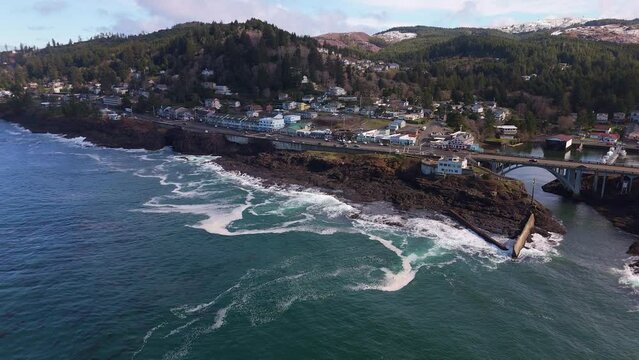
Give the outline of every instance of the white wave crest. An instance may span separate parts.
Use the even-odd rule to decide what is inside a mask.
[[[624,287],[630,289],[635,293],[639,293],[639,273],[635,273],[635,268],[631,265],[637,262],[639,259],[638,257],[632,257],[627,259],[622,269],[611,269],[612,273],[619,276],[619,284]]]
[[[66,136],[57,134],[46,133],[44,135],[50,138],[63,143],[66,144],[77,147],[84,147],[82,148],[91,147],[95,147],[94,144],[86,140],[86,137],[78,136],[80,137],[67,138]]]

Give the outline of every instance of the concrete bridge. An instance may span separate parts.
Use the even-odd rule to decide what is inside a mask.
[[[481,164],[485,165],[498,174],[505,175],[514,170],[525,167],[532,167],[543,168],[552,174],[562,185],[565,189],[570,191],[576,196],[581,195],[583,175],[588,174],[595,175],[594,180],[593,189],[598,192],[600,179],[602,179],[601,184],[601,196],[604,196],[607,178],[611,175],[620,175],[629,180],[629,186],[626,190],[628,193],[632,191],[632,186],[633,180],[639,176],[639,167],[635,167],[594,163],[559,160],[554,160],[533,158],[493,154],[472,154],[471,158]]]

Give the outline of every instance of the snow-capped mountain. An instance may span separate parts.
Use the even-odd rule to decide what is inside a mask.
[[[373,35],[376,37],[382,39],[388,43],[394,43],[413,38],[417,37],[416,33],[407,32],[393,31],[388,31],[380,33]]]
[[[564,18],[548,18],[528,23],[515,24],[506,26],[498,27],[499,30],[510,33],[521,33],[538,31],[543,30],[554,30],[563,29],[574,26],[583,24],[590,19],[580,18],[562,17]]]

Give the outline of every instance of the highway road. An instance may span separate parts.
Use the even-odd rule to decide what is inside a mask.
[[[296,143],[323,147],[327,151],[333,151],[337,148],[349,148],[353,151],[360,151],[364,153],[393,153],[408,154],[418,156],[427,156],[431,155],[442,156],[448,156],[455,155],[468,157],[479,162],[499,162],[507,164],[519,164],[527,166],[549,167],[573,169],[582,168],[587,171],[614,174],[639,175],[639,167],[570,161],[562,160],[553,160],[500,154],[496,153],[474,153],[463,151],[449,151],[438,149],[433,149],[424,145],[404,146],[390,145],[382,146],[378,144],[343,144],[336,141],[326,141],[322,139],[317,139],[294,136],[280,133],[269,133],[242,131],[212,126],[205,123],[173,121],[146,115],[135,115],[138,120],[150,121],[168,127],[180,127],[184,130],[200,133],[214,133],[243,136],[249,138],[274,140],[283,142]]]

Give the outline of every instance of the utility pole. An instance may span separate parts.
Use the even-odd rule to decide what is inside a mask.
[[[532,191],[531,204],[531,208],[535,207],[534,206],[534,204],[535,198],[534,200],[535,194],[535,192],[536,178],[533,178]]]

